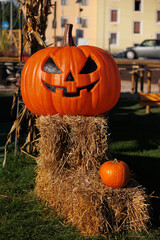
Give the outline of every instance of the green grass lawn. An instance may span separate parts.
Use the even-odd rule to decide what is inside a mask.
[[[45,203],[39,201],[34,194],[35,176],[35,171],[36,164],[34,160],[23,155],[14,156],[12,152],[14,144],[11,144],[5,168],[2,168],[4,146],[7,134],[13,121],[13,117],[10,116],[10,109],[12,101],[12,97],[4,94],[0,96],[0,110],[4,109],[4,113],[0,120],[0,240],[61,240],[88,239],[83,236],[74,228],[65,224],[61,218],[55,214],[51,212]],[[126,161],[139,183],[146,187],[148,194],[154,192],[155,195],[160,197],[160,129],[159,125],[160,121],[160,108],[151,108],[151,115],[145,115],[145,109],[138,104],[138,100],[132,99],[121,99],[113,110],[109,114],[108,120],[110,137],[110,147],[111,155],[121,160]],[[128,232],[116,234],[108,234],[105,236],[90,238],[95,240],[108,239],[117,239],[121,240],[134,239],[160,239],[160,198],[151,198],[151,203],[153,210],[153,224],[149,229],[148,233],[138,233]]]

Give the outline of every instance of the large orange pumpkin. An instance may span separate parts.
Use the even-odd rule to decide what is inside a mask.
[[[124,162],[122,161],[118,161],[117,159],[113,159],[115,160],[108,161],[102,164],[102,165],[100,168],[100,176],[102,180],[107,186],[115,188],[125,187],[129,181],[130,177],[130,171],[128,165]]]
[[[120,80],[119,71],[115,62],[111,56],[106,52],[99,48],[91,46],[80,46],[78,47],[74,46],[71,33],[72,29],[72,25],[68,24],[66,27],[64,41],[62,47],[50,47],[39,51],[32,55],[26,63],[22,71],[21,84],[21,91],[23,100],[28,109],[36,115],[53,115],[59,113],[63,115],[96,115],[110,110],[118,101],[120,94]]]

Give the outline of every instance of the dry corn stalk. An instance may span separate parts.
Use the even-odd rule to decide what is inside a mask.
[[[37,0],[27,0],[25,1],[21,0],[17,0],[17,1],[20,5],[20,9],[23,13],[25,21],[23,29],[23,34],[27,40],[31,43],[31,50],[32,54],[39,49],[37,49],[38,44],[42,47],[46,47],[45,43],[44,42],[45,36],[45,32],[47,21],[48,15],[50,14],[51,2],[50,0],[41,0],[43,1]],[[14,122],[8,135],[7,140],[5,147],[3,166],[5,166],[7,153],[8,146],[11,141],[12,134],[16,131],[16,135],[17,139],[20,139],[20,132],[21,124],[23,120],[26,116],[25,116],[28,112],[25,106],[23,106],[23,111],[22,111]],[[34,140],[36,136],[35,137],[34,121],[35,117],[34,115],[30,113],[29,116],[29,123],[28,127],[29,127],[27,139],[27,143],[25,143],[24,147],[27,144],[27,153],[29,153],[32,140],[33,139]],[[16,99],[14,97],[11,112],[12,112],[15,105]],[[25,152],[23,148],[22,150],[24,152]]]
[[[30,154],[36,152],[37,148],[36,148],[35,144],[37,137],[35,126],[35,115],[34,115],[28,111],[25,105],[23,105],[21,112],[15,121],[14,121],[12,126],[8,134],[7,139],[5,146],[4,154],[3,167],[5,166],[6,162],[7,154],[8,150],[8,146],[12,139],[13,134],[15,133],[16,138],[19,146],[20,148],[20,140],[22,136],[21,135],[21,129],[23,132],[23,136],[24,138],[24,133],[23,124],[26,119],[25,129],[26,141],[23,145],[21,149],[22,152],[28,154],[29,154],[33,157],[34,156]],[[26,146],[26,152],[24,149]],[[27,128],[26,126],[27,124]]]
[[[31,48],[36,47],[38,42],[39,46],[46,47],[46,45],[44,41],[45,39],[45,31],[47,24],[48,15],[52,12],[50,12],[51,5],[51,1],[45,0],[39,1],[41,0],[27,0],[25,1],[21,0],[17,0],[17,1],[20,5],[20,10],[22,10],[25,21],[23,28],[23,33],[25,37],[31,44]],[[35,52],[32,48],[32,54]]]
[[[7,137],[7,141],[5,145],[4,157],[3,166],[4,167],[6,162],[7,152],[8,146],[11,141],[12,135],[15,130],[16,130],[16,133],[18,133],[19,129],[19,127],[24,117],[26,110],[26,108],[25,105],[21,113],[18,117],[14,122],[10,130],[10,132],[9,132]]]

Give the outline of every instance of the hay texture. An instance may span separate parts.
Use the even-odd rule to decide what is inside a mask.
[[[80,117],[55,115],[55,116],[40,117],[36,122],[40,132],[40,142],[39,140],[40,155],[37,161],[36,192],[39,198],[44,199],[53,210],[64,218],[66,221],[74,226],[86,236],[99,235],[103,233],[108,233],[112,231],[119,231],[127,229],[138,230],[147,230],[147,225],[149,221],[149,211],[148,198],[143,187],[139,186],[136,182],[131,179],[130,182],[126,188],[116,189],[110,188],[104,185],[99,176],[99,170],[100,163],[107,160],[108,153],[107,122],[103,117]]]
[[[37,127],[39,128],[41,137],[39,142],[40,156],[40,162],[42,161],[44,165],[50,169],[55,170],[59,170],[63,168],[76,168],[81,165],[85,172],[93,168],[99,168],[101,161],[106,161],[108,154],[108,142],[107,123],[105,119],[101,117],[91,117],[59,115],[55,115],[53,116],[41,116],[37,121]]]

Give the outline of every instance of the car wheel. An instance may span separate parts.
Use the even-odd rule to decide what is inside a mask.
[[[129,51],[126,53],[126,57],[129,59],[133,59],[136,58],[135,52],[133,51]]]

